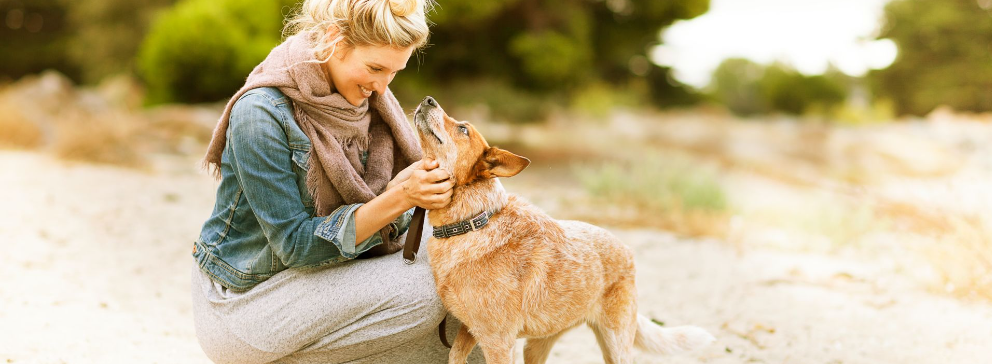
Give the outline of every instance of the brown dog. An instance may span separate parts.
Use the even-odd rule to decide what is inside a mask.
[[[414,119],[426,157],[433,158],[456,179],[451,202],[446,208],[429,211],[429,220],[436,229],[428,250],[438,292],[445,307],[463,323],[449,355],[449,364],[464,363],[475,344],[481,345],[487,364],[508,364],[513,362],[513,348],[517,337],[528,338],[524,351],[525,363],[545,363],[553,343],[566,331],[585,322],[594,330],[605,361],[609,363],[633,363],[632,350],[635,346],[650,352],[666,353],[697,348],[710,343],[715,339],[703,329],[690,326],[662,328],[637,312],[634,261],[631,250],[606,230],[581,222],[556,220],[518,196],[507,194],[497,178],[515,176],[531,162],[527,159],[489,145],[470,123],[450,119],[433,98],[427,97],[418,107]]]

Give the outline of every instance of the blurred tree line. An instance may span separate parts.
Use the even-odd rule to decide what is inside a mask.
[[[714,72],[710,88],[712,97],[736,114],[743,116],[766,114],[777,111],[797,115],[825,112],[837,107],[843,103],[848,96],[850,78],[833,69],[824,75],[808,76],[800,73],[791,67],[780,63],[765,66],[746,59],[726,59]]]
[[[871,90],[872,103],[892,106],[897,114],[925,115],[942,104],[961,111],[982,112],[992,111],[992,0],[894,0],[886,5],[878,39],[891,39],[898,46],[898,57],[890,67],[871,72],[862,80],[855,80],[835,70],[820,76],[805,76],[784,64],[760,65],[744,59],[729,59],[723,62],[714,73],[708,92],[711,98],[725,105],[736,114],[745,116],[778,112],[798,115],[814,113],[836,114],[833,110],[841,110],[852,92],[864,87]],[[855,92],[856,97],[869,97]]]
[[[658,31],[677,20],[695,17],[708,11],[709,0],[441,0],[429,18],[434,23],[430,47],[416,57],[408,71],[393,84],[398,94],[441,93],[463,101],[485,101],[498,110],[508,103],[520,105],[520,118],[536,118],[547,109],[547,100],[566,103],[580,93],[608,96],[616,89],[630,89],[628,103],[651,101],[659,105],[694,102],[695,97],[669,76],[670,71],[652,64],[647,57],[648,48],[658,43]],[[46,20],[42,29],[29,31],[21,27],[2,27],[2,76],[11,79],[50,68],[58,69],[78,82],[94,83],[112,74],[136,74],[148,87],[148,103],[221,101],[237,90],[250,70],[280,41],[282,22],[298,0],[105,0],[100,2],[67,0],[0,0],[0,12],[9,19],[21,12],[29,20],[37,14]]]
[[[0,77],[12,79],[49,69],[56,69],[78,82],[95,83],[110,75],[134,72],[135,58],[138,48],[157,12],[171,5],[175,0],[112,0],[90,1],[66,0],[0,0],[0,19],[5,20],[0,29]]]
[[[427,93],[456,102],[481,103],[510,120],[537,120],[554,105],[599,108],[648,105],[663,106],[692,104],[709,96],[742,116],[778,112],[797,114],[820,112],[843,104],[855,86],[867,83],[876,99],[890,100],[899,113],[924,114],[942,104],[969,111],[992,111],[992,0],[895,0],[887,5],[880,37],[894,40],[900,55],[890,68],[873,72],[864,80],[853,80],[835,71],[819,76],[805,76],[783,64],[759,65],[743,60],[727,60],[714,74],[712,85],[702,94],[673,81],[670,71],[649,61],[647,51],[659,41],[659,31],[678,20],[696,17],[708,11],[710,0],[441,0],[429,19],[434,22],[430,47],[416,55],[405,73],[392,84],[400,99],[415,100]],[[114,74],[137,75],[147,87],[148,103],[222,101],[238,89],[251,69],[280,41],[282,22],[299,0],[114,0],[92,1],[60,0],[0,0],[0,82],[54,67],[78,82],[94,83]]]
[[[879,37],[892,39],[899,47],[899,55],[894,64],[886,69],[874,72],[869,76],[876,94],[892,100],[899,113],[922,115],[941,105],[948,105],[957,110],[980,112],[992,111],[992,0],[895,0],[885,7],[885,19]]]
[[[573,100],[606,99],[610,103],[641,104],[649,102],[659,106],[691,103],[697,99],[670,76],[670,70],[653,64],[648,59],[648,50],[659,43],[659,31],[676,21],[703,15],[709,8],[709,0],[488,0],[440,1],[431,19],[436,23],[431,36],[431,47],[422,55],[420,71],[397,81],[400,87],[417,86],[433,94],[445,94],[475,102],[489,103],[494,110],[517,104],[518,115],[509,115],[510,119],[519,120],[538,117],[545,106],[541,100],[556,99],[562,104]],[[438,80],[454,81],[448,84],[438,84]]]

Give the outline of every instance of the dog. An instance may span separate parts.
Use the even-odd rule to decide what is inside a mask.
[[[463,364],[476,344],[480,345],[488,364],[513,364],[514,343],[518,337],[528,338],[523,352],[525,363],[545,363],[555,341],[568,330],[585,322],[594,332],[606,363],[633,363],[633,347],[654,353],[670,353],[702,347],[716,340],[706,330],[692,326],[663,328],[637,312],[634,259],[632,251],[606,230],[583,222],[556,220],[522,198],[506,192],[497,178],[515,176],[531,163],[528,159],[490,145],[470,123],[456,120],[448,116],[433,98],[427,96],[414,112],[414,121],[425,157],[435,159],[455,180],[450,205],[429,211],[428,217],[435,230],[427,250],[438,293],[444,306],[463,323],[449,353],[449,364]]]

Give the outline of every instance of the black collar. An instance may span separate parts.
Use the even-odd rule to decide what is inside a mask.
[[[495,212],[483,211],[471,219],[447,225],[439,226],[433,228],[433,236],[436,238],[446,238],[464,234],[473,231],[480,229],[487,224],[491,216],[495,214]]]

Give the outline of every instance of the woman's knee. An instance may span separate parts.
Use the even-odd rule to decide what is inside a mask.
[[[416,326],[433,329],[443,318],[446,312],[434,286],[433,276],[426,264],[416,264],[408,266],[409,270],[401,280],[396,298],[400,301],[402,306],[410,308],[410,315],[416,319]]]
[[[263,351],[246,343],[230,332],[222,322],[210,312],[200,308],[194,308],[194,325],[198,342],[205,355],[213,362],[219,364],[235,364],[266,363],[285,355]]]

